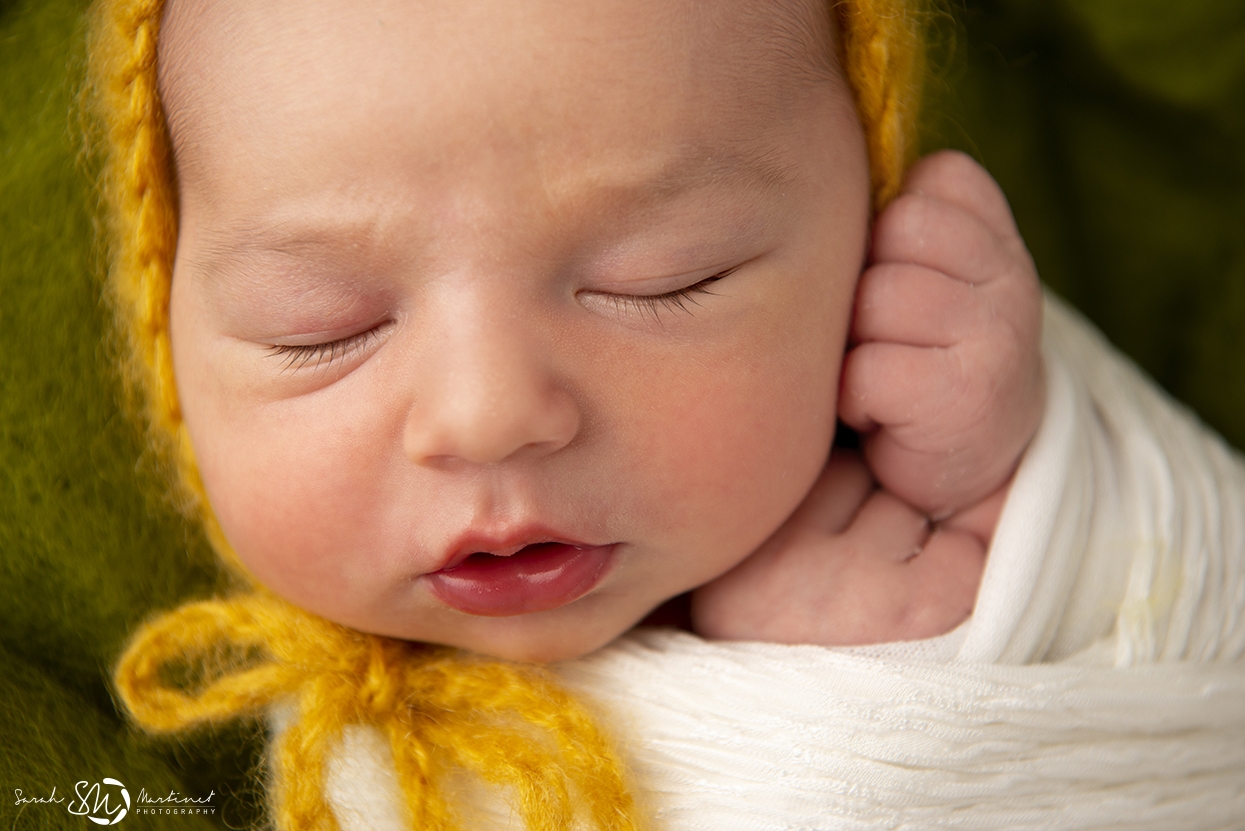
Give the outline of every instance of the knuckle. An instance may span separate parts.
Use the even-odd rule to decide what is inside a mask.
[[[924,246],[925,229],[930,208],[928,198],[921,194],[903,193],[890,204],[879,218],[875,227],[875,245],[885,249],[902,242],[914,244],[919,248]]]

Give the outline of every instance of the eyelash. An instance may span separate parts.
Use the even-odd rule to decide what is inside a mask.
[[[310,365],[316,369],[329,367],[366,347],[379,336],[380,327],[375,327],[366,331],[330,342],[318,344],[294,345],[273,345],[269,347],[270,354],[283,357],[280,371],[300,370]]]
[[[619,311],[638,311],[641,315],[650,314],[656,322],[660,320],[659,315],[662,309],[694,314],[687,304],[700,305],[694,297],[699,294],[710,295],[716,294],[708,288],[712,284],[734,273],[739,266],[736,266],[713,275],[687,287],[661,294],[647,295],[606,294],[608,301]]]
[[[379,336],[379,326],[366,331],[327,343],[298,345],[272,345],[268,347],[270,354],[282,357],[281,371],[300,370],[310,365],[314,368],[329,367],[366,347]],[[634,295],[612,294],[605,295],[616,309],[634,311],[650,315],[658,322],[661,309],[692,314],[687,304],[699,305],[694,297],[699,294],[714,295],[708,286],[734,273],[738,267],[734,267],[713,275],[687,287],[656,295]]]

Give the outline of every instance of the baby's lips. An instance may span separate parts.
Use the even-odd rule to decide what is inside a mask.
[[[431,592],[438,600],[463,613],[480,616],[503,617],[550,610],[572,603],[595,588],[609,571],[618,545],[584,546],[560,542],[539,542],[500,556],[482,550],[471,553],[450,566],[423,576]]]

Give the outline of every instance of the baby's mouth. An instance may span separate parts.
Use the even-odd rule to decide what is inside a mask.
[[[549,610],[571,603],[591,591],[604,577],[612,564],[617,544],[594,546],[552,541],[545,541],[525,545],[503,556],[483,551],[474,552],[452,565],[424,576],[432,593],[443,603],[466,614],[495,617],[510,616]]]

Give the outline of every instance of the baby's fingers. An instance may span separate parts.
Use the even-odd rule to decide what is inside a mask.
[[[850,351],[844,361],[839,402],[839,417],[852,428],[866,432],[879,425],[900,429],[918,419],[928,423],[937,423],[945,416],[946,408],[959,400],[964,389],[964,371],[956,350],[880,342],[861,344]]]
[[[985,562],[985,546],[970,533],[934,526],[907,504],[886,491],[877,491],[864,505],[843,536],[851,548],[860,552],[857,590],[841,602],[857,606],[834,634],[841,644],[923,639],[948,632],[971,615]]]
[[[923,549],[929,537],[930,524],[927,518],[895,496],[885,490],[876,490],[863,504],[845,532],[845,537],[851,541],[853,549],[880,567],[883,562],[904,563]]]
[[[876,263],[910,263],[943,273],[950,277],[973,284],[987,284],[1004,277],[1024,276],[1037,281],[1031,261],[1018,237],[1000,237],[976,215],[960,206],[928,195],[902,194],[879,216],[875,225],[872,246],[872,260]]]
[[[969,156],[957,151],[943,151],[931,154],[915,163],[909,171],[903,189],[904,193],[929,196],[957,205],[978,217],[1000,238],[1019,235],[1006,196],[990,174]]]
[[[836,449],[819,477],[802,503],[779,531],[797,537],[839,533],[846,527],[875,486],[873,479],[859,453],[849,450]]]
[[[883,263],[869,268],[859,281],[852,327],[852,339],[858,342],[881,341],[914,346],[948,347],[988,329],[990,325],[990,298],[975,286],[921,266],[904,263]]]
[[[936,528],[919,553],[904,565],[909,601],[904,610],[904,618],[895,625],[902,633],[905,640],[929,638],[949,632],[971,615],[979,588],[986,555],[986,548],[974,535],[961,531]]]

